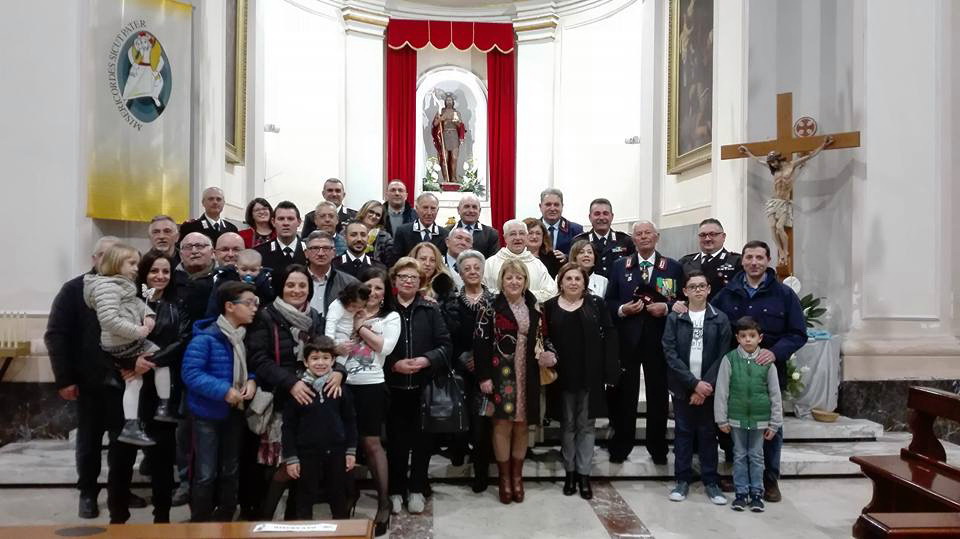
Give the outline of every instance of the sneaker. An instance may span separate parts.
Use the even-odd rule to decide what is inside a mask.
[[[669,495],[669,500],[677,502],[684,501],[688,494],[689,488],[689,484],[684,481],[678,481],[676,485]]]
[[[154,446],[156,442],[145,433],[139,420],[135,419],[128,419],[125,422],[122,430],[117,438],[118,441],[141,447]]]
[[[402,506],[403,503],[402,496],[398,495],[391,495],[389,497],[391,505],[391,513],[395,515],[400,514]]]
[[[410,493],[408,500],[407,509],[410,514],[420,514],[424,511],[425,507],[425,499],[422,493]]]
[[[707,496],[711,503],[718,505],[725,505],[728,501],[717,484],[710,484],[705,487],[705,491]]]
[[[741,512],[745,510],[745,509],[748,504],[747,495],[745,494],[737,494],[734,500],[730,507],[735,511]]]
[[[764,512],[765,508],[764,503],[761,495],[752,496],[751,501],[749,505],[750,511],[758,513],[760,512]]]

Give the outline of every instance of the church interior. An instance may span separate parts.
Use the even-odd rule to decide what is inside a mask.
[[[631,263],[644,264],[642,229],[654,230],[657,261],[708,260],[705,241],[746,257],[729,266],[709,298],[732,282],[753,299],[747,255],[764,242],[768,277],[802,313],[799,350],[774,364],[786,368],[778,454],[779,491],[763,513],[745,515],[718,505],[697,481],[683,504],[674,499],[680,409],[692,408],[673,391],[664,435],[655,424],[667,378],[652,382],[646,358],[629,421],[637,439],[625,456],[614,453],[614,419],[596,418],[592,500],[560,493],[566,472],[561,418],[531,418],[528,451],[520,466],[527,483],[525,507],[503,507],[497,496],[497,461],[485,492],[470,489],[474,468],[438,441],[429,459],[430,494],[418,512],[411,493],[385,524],[389,537],[931,537],[960,527],[960,219],[960,59],[960,3],[944,0],[290,0],[36,0],[6,4],[0,27],[6,85],[0,90],[8,129],[0,148],[8,173],[0,203],[14,232],[5,236],[0,305],[0,536],[152,537],[168,524],[153,524],[151,478],[139,468],[145,453],[136,451],[130,492],[146,502],[117,522],[107,500],[113,467],[107,447],[120,442],[102,430],[102,464],[94,475],[93,518],[78,518],[78,402],[61,391],[67,386],[48,339],[56,300],[63,284],[91,270],[91,256],[107,235],[143,254],[157,247],[149,231],[155,215],[198,233],[251,228],[253,199],[298,207],[296,245],[314,245],[301,224],[324,231],[319,214],[328,206],[337,212],[336,255],[352,261],[347,225],[371,200],[389,225],[388,185],[403,185],[406,205],[434,204],[436,230],[464,225],[463,204],[476,200],[481,226],[500,231],[490,253],[508,252],[513,221],[533,218],[562,261],[576,262],[551,229],[543,202],[559,194],[564,227],[579,224],[600,265],[597,225],[622,236],[628,257],[611,256],[605,297],[609,308],[619,269],[631,280]],[[350,528],[319,502],[309,523],[341,523],[339,528],[276,528],[276,535],[251,532],[258,519],[194,536],[367,537],[384,507],[368,477],[361,477]],[[790,324],[780,304],[755,310],[765,339]],[[711,472],[739,485],[728,446]],[[191,522],[191,504],[173,505],[169,527]],[[221,196],[220,221],[209,225],[208,193]],[[431,223],[413,221],[414,243],[431,240]],[[626,332],[625,300],[612,306],[612,322]],[[383,263],[392,280],[408,257],[399,253]],[[664,458],[646,437],[659,436],[669,449]],[[706,481],[702,446],[692,469]],[[339,198],[328,198],[329,179],[341,187]],[[673,289],[693,280],[685,266]],[[221,319],[234,308],[220,300]],[[80,342],[66,356],[83,356]],[[187,527],[163,533],[186,537]]]

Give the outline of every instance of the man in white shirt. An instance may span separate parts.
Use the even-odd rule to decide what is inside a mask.
[[[291,264],[305,264],[307,260],[303,243],[297,234],[301,221],[299,209],[290,201],[283,201],[278,203],[274,211],[273,225],[277,235],[276,239],[259,245],[254,249],[261,254],[263,266],[271,268],[276,274]]]

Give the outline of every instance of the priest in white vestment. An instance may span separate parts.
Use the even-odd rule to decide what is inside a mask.
[[[549,274],[544,264],[527,250],[526,245],[527,226],[521,220],[510,220],[504,223],[502,231],[506,246],[501,249],[486,261],[484,271],[484,283],[491,292],[498,293],[498,278],[501,267],[505,261],[513,259],[521,261],[525,266],[529,275],[529,290],[535,297],[538,303],[542,303],[556,295],[558,291],[556,282]]]

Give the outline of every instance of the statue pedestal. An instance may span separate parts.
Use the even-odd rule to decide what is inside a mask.
[[[455,192],[460,190],[461,186],[459,183],[451,182],[441,182],[440,185],[442,192]]]

